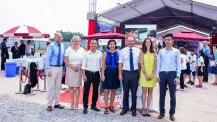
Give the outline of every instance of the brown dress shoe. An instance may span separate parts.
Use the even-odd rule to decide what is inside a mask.
[[[161,119],[166,116],[164,114],[160,114],[158,117],[158,119]]]
[[[58,105],[54,105],[54,108],[63,109],[65,107],[59,104]]]
[[[51,112],[52,110],[52,106],[48,106],[47,109],[47,111]]]
[[[170,115],[170,120],[173,121],[175,121],[175,117],[172,115],[171,117]]]

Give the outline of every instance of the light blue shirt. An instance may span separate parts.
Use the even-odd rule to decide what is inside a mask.
[[[178,49],[172,48],[168,50],[165,48],[163,49],[161,49],[158,54],[157,65],[157,77],[159,77],[159,73],[163,71],[167,71],[165,72],[171,71],[175,71],[177,72],[177,76],[180,77],[181,71],[181,62],[180,51]]]
[[[46,72],[50,72],[50,65],[57,65],[57,61],[59,52],[59,47],[57,42],[56,41],[52,43],[48,46],[46,53]],[[63,64],[65,49],[64,45],[61,43],[61,50],[60,61],[60,65],[61,65]]]
[[[217,50],[215,50],[214,53],[214,59],[217,60]]]
[[[210,57],[210,48],[208,46],[204,46],[206,47],[203,47],[203,52],[206,56]]]

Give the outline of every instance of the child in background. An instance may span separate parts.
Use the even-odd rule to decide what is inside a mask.
[[[189,80],[190,80],[190,84],[189,82],[190,85],[194,85],[194,82],[196,78],[196,67],[197,57],[195,53],[194,55],[194,49],[192,49],[191,51],[190,49],[191,57],[190,67],[193,78],[193,82],[191,79],[191,76]]]
[[[202,88],[202,83],[204,71],[204,54],[202,50],[199,50],[198,55],[199,56],[197,61],[197,65],[198,69],[197,67],[198,73],[197,73],[199,84],[195,86],[197,87],[195,88]]]

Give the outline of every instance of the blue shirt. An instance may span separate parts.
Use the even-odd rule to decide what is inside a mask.
[[[206,47],[203,47],[203,52],[206,56],[210,57],[210,48],[208,46],[204,46]]]
[[[106,51],[106,68],[118,68],[118,63],[119,57],[118,56],[118,52],[116,51],[113,53],[112,53],[108,51]]]
[[[180,77],[181,71],[181,62],[180,51],[178,49],[172,48],[168,50],[165,48],[163,49],[161,49],[158,54],[157,65],[157,77],[159,77],[159,73],[163,71],[175,71],[177,72],[177,76]]]
[[[57,65],[57,61],[59,52],[59,47],[57,42],[56,41],[52,43],[48,46],[46,53],[46,72],[50,72],[50,65]],[[64,58],[65,48],[63,44],[61,44],[61,48],[60,61],[60,65],[64,64],[63,63]]]
[[[215,50],[214,53],[214,59],[217,60],[217,50]]]

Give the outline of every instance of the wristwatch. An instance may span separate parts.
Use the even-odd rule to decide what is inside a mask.
[[[176,78],[181,78],[178,76],[176,76]]]

